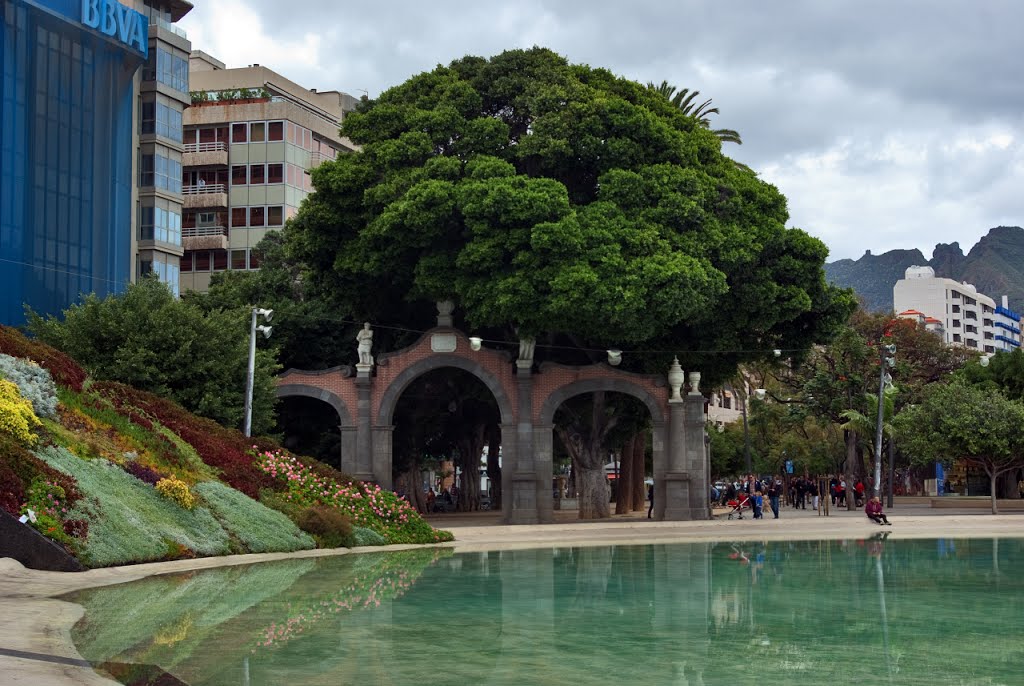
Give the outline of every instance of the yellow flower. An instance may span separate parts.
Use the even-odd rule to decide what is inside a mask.
[[[158,480],[155,486],[156,491],[162,496],[177,503],[182,507],[190,510],[194,508],[196,504],[196,500],[187,484],[173,476]]]
[[[42,425],[35,414],[30,401],[22,397],[18,388],[14,383],[0,379],[0,433],[11,436],[18,442],[27,446],[33,446],[38,438],[32,431]]]

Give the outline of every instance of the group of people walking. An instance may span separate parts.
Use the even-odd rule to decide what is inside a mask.
[[[818,481],[808,477],[791,477],[788,484],[788,492],[784,488],[782,480],[776,477],[759,478],[750,473],[740,481],[726,484],[721,494],[721,502],[732,506],[742,499],[748,503],[755,519],[763,519],[766,503],[775,518],[779,518],[780,503],[784,499],[795,509],[807,509],[808,503],[814,511],[819,509],[825,480]],[[843,474],[828,476],[828,496],[833,507],[846,507],[848,496],[853,498],[855,507],[863,507],[868,518],[881,525],[891,525],[883,511],[879,497],[867,498],[865,483],[860,479],[855,480],[851,488]]]

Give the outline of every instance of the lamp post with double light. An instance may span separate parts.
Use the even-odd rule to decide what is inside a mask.
[[[881,450],[883,434],[884,414],[884,395],[886,387],[893,380],[887,369],[895,366],[895,359],[896,347],[893,343],[880,346],[880,370],[876,430],[874,450],[874,472],[873,495],[880,498],[881,480]]]
[[[261,332],[265,338],[269,338],[273,327],[261,325],[257,326],[257,316],[263,316],[268,324],[272,319],[273,309],[253,308],[251,316],[250,337],[250,347],[248,360],[244,420],[244,436],[251,437],[252,398],[253,394],[256,342],[256,331]]]

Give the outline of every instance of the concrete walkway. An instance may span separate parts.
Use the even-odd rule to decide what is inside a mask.
[[[97,675],[79,655],[70,640],[70,629],[82,614],[79,606],[53,598],[70,591],[131,581],[153,575],[281,559],[357,553],[381,548],[232,556],[98,569],[80,573],[60,573],[29,570],[7,557],[0,560],[0,670],[4,684],[47,685],[113,685],[112,681]],[[854,539],[869,536],[881,528],[867,520],[861,511],[832,511],[831,516],[821,516],[810,510],[782,509],[780,519],[754,520],[750,518],[727,520],[724,509],[717,510],[715,520],[694,522],[653,522],[641,512],[600,521],[579,521],[575,512],[556,512],[555,524],[502,526],[499,512],[440,515],[429,517],[430,524],[454,532],[457,541],[447,544],[458,552],[549,547],[677,543],[700,541]],[[1024,511],[992,515],[977,507],[933,509],[929,503],[899,502],[889,513],[893,526],[884,528],[893,538],[1024,538]],[[387,550],[405,549],[416,546],[393,546]]]

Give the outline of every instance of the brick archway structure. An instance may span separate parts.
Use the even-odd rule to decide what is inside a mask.
[[[707,453],[704,441],[704,401],[699,392],[671,401],[665,377],[624,372],[604,364],[576,367],[545,363],[534,374],[530,360],[514,360],[509,353],[485,348],[474,351],[466,335],[447,324],[427,332],[408,348],[379,355],[376,366],[339,367],[319,372],[288,370],[278,379],[278,397],[301,395],[326,401],[338,411],[342,433],[341,468],[359,479],[392,487],[392,418],[399,398],[412,382],[427,372],[444,368],[462,369],[478,378],[494,395],[501,417],[502,457],[502,494],[506,523],[521,524],[547,523],[553,520],[552,475],[553,417],[559,406],[568,398],[598,390],[621,392],[640,399],[651,413],[654,428],[655,512],[658,519],[688,520],[709,518]]]

